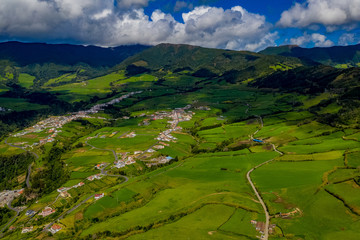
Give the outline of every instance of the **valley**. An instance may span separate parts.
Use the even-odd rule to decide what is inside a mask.
[[[0,197],[7,190],[23,190],[16,197],[2,200],[0,229],[3,239],[254,239],[358,239],[360,224],[360,135],[358,113],[358,90],[357,68],[342,70],[327,66],[312,66],[296,58],[280,56],[268,56],[257,53],[218,50],[167,44],[147,49],[106,70],[93,68],[94,73],[82,66],[73,71],[41,79],[25,67],[13,66],[13,71],[21,71],[19,80],[2,80],[4,91],[0,97],[0,106],[8,110],[1,112],[2,126],[9,126],[2,136],[0,144],[1,162],[1,174]],[[315,73],[324,78],[302,78]],[[301,82],[291,83],[293,74]],[[10,107],[13,102],[21,103]],[[325,74],[330,68],[331,74]]]

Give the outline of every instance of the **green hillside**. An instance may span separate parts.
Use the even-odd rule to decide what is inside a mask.
[[[63,65],[48,63],[22,66],[6,61],[0,63],[0,192],[13,196],[15,200],[3,199],[4,207],[0,207],[0,232],[2,239],[104,239],[108,240],[127,239],[259,239],[263,234],[267,212],[270,225],[269,240],[346,239],[359,239],[360,217],[360,98],[360,68],[340,69],[292,57],[263,55],[258,53],[218,50],[185,45],[160,44],[129,58],[112,68],[91,67],[83,64]],[[48,230],[55,227],[61,230],[53,234]],[[11,192],[24,188],[24,193]]]
[[[167,71],[178,72],[186,70],[195,72],[200,76],[211,76],[211,74],[219,76],[229,74],[236,71],[238,77],[244,80],[257,76],[264,76],[275,71],[274,67],[278,65],[283,65],[289,68],[295,68],[303,65],[302,61],[295,58],[279,56],[268,56],[250,52],[240,51],[231,51],[216,49],[211,49],[187,45],[161,44],[152,48],[146,50],[122,62],[119,67],[123,69],[130,65],[134,65],[139,67],[143,67],[152,71]]]
[[[360,61],[360,45],[346,46],[336,46],[328,48],[318,48],[320,47],[312,48],[302,48],[298,46],[290,45],[285,45],[287,46],[271,47],[264,50],[259,52],[259,53],[267,55],[271,55],[288,56],[299,58],[305,60],[312,61],[327,65],[333,66],[339,68],[359,67]]]

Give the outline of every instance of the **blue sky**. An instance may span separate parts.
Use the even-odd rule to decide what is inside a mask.
[[[165,42],[197,45],[206,47],[258,51],[270,46],[289,44],[295,44],[304,47],[328,47],[336,45],[343,45],[356,44],[360,42],[359,28],[360,18],[360,0],[278,0],[274,1],[262,0],[194,0],[190,1],[172,0],[22,0],[1,0],[0,9],[0,41],[14,40],[30,42],[69,43],[104,46],[113,46],[133,44],[141,44],[154,45]]]

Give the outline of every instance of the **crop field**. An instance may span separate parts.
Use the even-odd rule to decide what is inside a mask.
[[[128,239],[139,239],[197,239],[232,239],[232,237],[220,233],[222,232],[218,232],[218,228],[230,218],[235,209],[229,206],[221,205],[207,205],[193,213],[184,217],[178,221],[156,229],[148,231],[146,233],[133,236]]]
[[[130,151],[145,150],[158,141],[153,138],[156,138],[160,132],[158,131],[148,131],[144,130],[146,131],[135,131],[136,135],[135,137],[131,138],[95,138],[88,141],[90,144],[99,148],[106,149],[119,149],[119,151]]]
[[[11,155],[21,153],[25,152],[24,151],[18,148],[12,147],[11,147],[3,142],[0,145],[0,154]]]
[[[82,234],[85,235],[97,231],[101,231],[102,225],[109,227],[115,232],[119,232],[124,231],[135,224],[143,226],[163,219],[167,219],[169,215],[176,214],[177,212],[190,211],[195,207],[211,202],[221,201],[234,206],[242,206],[253,211],[259,211],[259,206],[256,205],[248,195],[251,191],[245,180],[242,176],[252,166],[277,155],[273,152],[252,154],[242,154],[234,157],[234,153],[224,153],[224,156],[211,156],[194,158],[186,160],[183,165],[173,169],[170,169],[161,174],[149,174],[151,185],[164,185],[171,186],[170,190],[166,187],[156,195],[154,199],[144,206],[126,213],[120,216],[109,219],[104,222],[91,227]],[[137,190],[139,183],[134,183],[126,188]],[[226,215],[224,222],[232,213],[236,209],[231,208],[230,215]],[[118,226],[117,222],[125,223]],[[136,222],[132,221],[137,218]]]
[[[135,83],[139,84],[139,88],[142,82],[151,82],[156,81],[156,77],[146,74],[133,77],[129,78],[126,77],[123,71],[119,71],[121,72],[116,72],[103,76],[85,81],[66,84],[54,87],[51,87],[50,91],[62,94],[59,98],[65,101],[73,102],[83,100],[89,100],[93,96],[104,96],[111,91],[112,86],[118,84]],[[62,77],[55,79],[50,80],[47,85],[60,82],[73,80],[72,79],[77,76],[71,75],[63,75]]]
[[[65,83],[73,80],[78,76],[76,74],[72,74],[68,73],[69,74],[65,74],[57,78],[50,79],[50,80],[46,82],[44,86],[48,86],[52,84],[57,84],[65,82]]]
[[[114,208],[118,207],[122,203],[126,204],[133,200],[133,195],[134,197],[136,193],[126,188],[124,188],[112,193],[111,192],[111,196],[106,196],[98,200],[90,206],[87,209],[84,214],[84,217],[89,218],[94,218],[100,216],[98,215],[106,214],[104,215],[114,212]],[[109,212],[106,210],[109,209]]]
[[[74,152],[69,154],[70,155],[65,156],[65,159],[66,163],[70,165],[74,170],[82,172],[85,171],[93,171],[94,167],[97,164],[104,162],[112,163],[114,160],[113,154],[109,151],[106,151],[94,149],[90,149],[92,148],[88,146],[87,147],[76,149]]]
[[[82,100],[89,100],[92,96],[101,94],[104,95],[112,91],[109,89],[111,88],[110,83],[120,79],[124,78],[124,74],[113,73],[108,75],[97,78],[77,83],[67,84],[51,88],[51,91],[63,94],[60,98],[61,99],[72,102]],[[67,78],[70,76],[65,76],[63,77]]]
[[[348,160],[347,158],[348,164],[351,168],[352,167],[356,168],[360,166],[360,152],[353,152],[348,154],[347,155]]]
[[[251,178],[268,208],[271,218],[270,223],[277,225],[270,239],[331,239],[360,239],[360,216],[359,179],[360,151],[359,132],[355,129],[326,125],[315,111],[307,108],[316,105],[327,98],[326,94],[311,97],[281,93],[274,91],[262,92],[257,89],[249,89],[244,85],[223,86],[220,82],[214,88],[192,92],[191,85],[203,86],[208,79],[170,73],[162,78],[145,73],[128,78],[123,70],[94,79],[53,87],[50,91],[62,94],[61,98],[71,102],[89,99],[96,95],[102,97],[116,89],[144,89],[143,93],[115,104],[113,108],[125,113],[130,119],[122,118],[106,111],[97,113],[95,117],[101,116],[109,119],[86,118],[92,124],[88,126],[86,121],[73,121],[63,127],[55,142],[35,150],[45,154],[54,146],[66,147],[61,157],[69,176],[62,183],[61,187],[71,187],[83,181],[84,186],[67,190],[71,197],[62,198],[54,188],[32,205],[31,209],[40,210],[48,205],[55,207],[59,215],[79,204],[78,208],[57,222],[65,228],[53,237],[57,239],[123,239],[256,239],[261,235],[252,224],[250,220],[265,221],[265,214],[246,177],[249,170],[266,161],[273,160],[252,171]],[[159,111],[171,111],[175,108],[182,108],[189,104],[193,105],[189,110],[195,113],[190,121],[179,122],[177,126],[183,127],[170,133],[176,140],[162,142],[156,139],[162,131],[170,128],[169,119],[153,120],[149,115]],[[120,160],[124,153],[131,155],[136,151],[143,152],[159,144],[164,145],[152,153],[138,153],[133,164],[115,169],[113,150]],[[9,142],[31,144],[49,135],[44,131],[16,138],[10,137]],[[47,82],[45,86],[74,80],[75,75],[66,74],[61,77]],[[1,144],[0,153],[16,153],[24,151]],[[322,114],[330,114],[338,111],[338,104],[322,108]],[[156,165],[156,157],[171,156],[173,161]],[[81,201],[97,193],[104,193],[105,197],[98,200],[91,198],[80,205]],[[22,75],[23,86],[30,87],[31,76]],[[85,178],[103,172],[102,178],[91,181]],[[109,164],[101,171],[94,166],[101,163]],[[41,166],[42,159],[36,163],[36,172],[47,166]],[[18,99],[19,106],[25,108],[25,99]],[[295,107],[291,104],[298,101],[306,104]],[[25,217],[22,212],[19,221],[23,225]],[[46,220],[40,220],[37,225],[44,225]],[[99,103],[106,103],[109,99],[101,99]],[[169,89],[174,83],[178,88]],[[254,138],[265,142],[254,142]],[[127,181],[119,175],[126,175]],[[8,103],[13,99],[5,99]]]
[[[356,214],[360,214],[360,186],[353,180],[336,184],[332,184],[326,187],[332,193],[337,196],[341,199],[348,205],[349,205]]]
[[[34,82],[35,77],[28,74],[21,73],[20,75],[19,73],[19,85],[25,88],[30,88],[33,84],[33,80]]]
[[[221,231],[233,233],[238,237],[239,237],[243,236],[245,240],[247,238],[252,238],[258,234],[255,229],[256,228],[251,225],[251,220],[257,219],[262,220],[258,213],[254,212],[251,212],[238,208],[233,214],[229,220],[222,225],[218,230],[221,232]]]

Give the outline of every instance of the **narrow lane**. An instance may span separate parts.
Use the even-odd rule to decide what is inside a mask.
[[[16,212],[16,215],[8,221],[8,223],[0,230],[0,234],[1,233],[8,227],[9,227],[9,226],[18,216],[20,212],[18,209],[12,207],[11,205],[13,200],[11,200],[11,201],[7,203],[8,208],[11,210]],[[2,236],[2,234],[0,236],[1,238]]]
[[[252,181],[250,174],[256,169],[274,160],[275,159],[272,159],[260,164],[248,171],[247,175],[247,179],[249,182],[259,201],[262,206],[265,213],[266,220],[265,225],[264,234],[264,238],[261,239],[268,240],[268,231],[269,227],[270,217],[268,210],[263,200],[255,186],[253,182]]]
[[[34,155],[36,159],[39,159],[39,155],[34,152],[26,150],[24,147],[14,145],[10,143],[8,143],[8,138],[5,139],[5,144],[10,145],[8,146],[13,147],[21,149],[25,151]],[[31,188],[30,178],[31,174],[31,167],[32,163],[30,163],[28,167],[28,170],[26,180],[26,184],[27,188]]]
[[[87,142],[89,141],[85,141],[85,144],[95,149],[105,151],[111,151],[113,154],[116,162],[117,160],[118,162],[118,157],[115,151],[111,149],[102,149],[94,146],[89,143]]]
[[[259,201],[263,208],[265,215],[266,218],[265,225],[264,233],[261,239],[266,240],[268,240],[269,235],[270,215],[266,206],[259,192],[255,186],[251,178],[251,173],[256,169],[273,161],[275,160],[273,159],[271,159],[256,166],[248,171],[246,177]],[[255,132],[252,136],[251,134],[251,139],[253,139],[253,136],[259,132],[263,127],[264,126],[263,121],[261,116],[255,116],[259,118],[260,128],[257,130]],[[270,143],[274,151],[280,154],[281,155],[283,155],[283,153],[279,151],[273,143]]]

